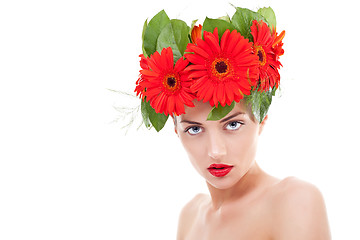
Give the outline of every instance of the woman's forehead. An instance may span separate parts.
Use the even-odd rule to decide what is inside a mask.
[[[206,103],[199,101],[195,100],[193,101],[195,106],[196,107],[186,107],[185,110],[186,113],[179,116],[180,121],[184,119],[194,121],[200,122],[204,122],[206,121],[209,114],[212,109],[212,106],[208,103],[210,102],[204,102]],[[239,112],[246,114],[247,114],[245,103],[241,102],[240,103],[236,103],[234,109],[225,116],[224,118],[233,114]]]

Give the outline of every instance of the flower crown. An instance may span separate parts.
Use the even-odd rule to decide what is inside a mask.
[[[213,108],[208,116],[208,120],[218,120],[226,116],[241,99],[245,99],[250,104],[254,115],[258,121],[262,122],[266,114],[280,82],[280,75],[278,71],[281,65],[278,58],[284,53],[282,40],[285,34],[285,30],[278,35],[276,31],[276,20],[274,12],[271,8],[262,8],[255,12],[248,9],[236,7],[236,11],[232,17],[227,16],[217,19],[206,18],[202,25],[195,26],[195,20],[190,28],[184,21],[176,19],[170,19],[163,9],[149,21],[145,21],[142,37],[143,43],[140,64],[141,68],[139,78],[136,83],[135,93],[141,98],[141,111],[144,123],[149,128],[154,127],[158,132],[162,129],[170,115],[177,116],[185,113],[185,106],[194,107],[193,100],[208,102]]]

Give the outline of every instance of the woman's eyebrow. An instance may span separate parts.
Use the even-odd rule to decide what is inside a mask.
[[[203,125],[201,123],[193,121],[185,120],[186,119],[182,120],[181,119],[180,123],[185,123],[197,125]]]
[[[243,112],[237,112],[233,114],[221,120],[220,119],[220,123],[226,122],[227,121],[239,115],[246,114]],[[197,125],[202,125],[202,123],[197,122],[184,119],[179,122],[181,123],[185,123]]]
[[[235,113],[221,120],[220,119],[220,123],[226,122],[227,121],[239,115],[246,114],[243,112],[239,112]]]

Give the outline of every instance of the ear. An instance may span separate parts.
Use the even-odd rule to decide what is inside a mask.
[[[262,122],[259,124],[259,136],[261,134],[263,130],[265,125],[268,118],[268,115],[266,115]]]

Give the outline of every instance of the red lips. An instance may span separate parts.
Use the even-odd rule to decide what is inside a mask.
[[[218,177],[223,177],[225,176],[232,170],[233,166],[228,165],[224,164],[211,164],[208,168],[208,170],[213,176]]]

